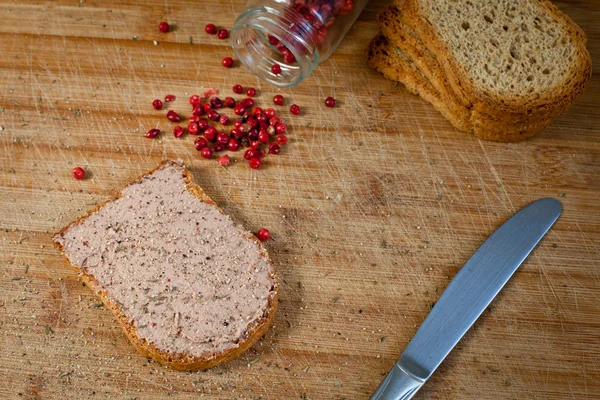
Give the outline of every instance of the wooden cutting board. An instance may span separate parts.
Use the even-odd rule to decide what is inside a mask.
[[[219,60],[233,54],[225,42],[203,32],[207,22],[230,28],[244,1],[121,1],[113,3],[73,0],[57,2],[20,1],[0,3],[0,393],[1,399],[196,399],[365,399],[374,391],[453,276],[489,234],[522,206],[545,195],[557,198],[565,205],[560,220],[420,393],[419,399],[599,399],[600,391],[600,80],[597,76],[575,106],[537,137],[520,144],[487,143],[453,129],[431,106],[366,67],[364,51],[377,30],[375,18],[387,2],[373,1],[335,54],[297,88],[282,91],[269,86],[238,66],[226,71]],[[235,220],[252,230],[268,226],[274,237],[267,244],[281,279],[280,307],[268,335],[239,359],[206,372],[183,373],[166,369],[141,357],[128,343],[110,313],[79,280],[50,241],[52,234],[165,158],[181,159],[189,164],[198,182]],[[189,116],[187,97],[214,87],[227,97],[234,83],[257,87],[259,105],[268,106],[274,93],[282,93],[288,101],[281,113],[290,124],[289,143],[280,155],[266,157],[264,167],[256,172],[240,161],[227,168],[200,158],[189,135],[177,140],[169,133],[173,125],[150,106],[153,99],[172,93],[178,99],[167,106]],[[600,63],[599,1],[562,1],[558,3],[587,33],[595,65]],[[78,182],[69,175],[73,166],[84,166],[90,178]],[[144,139],[144,133],[153,126],[169,131],[156,140]],[[157,23],[167,19],[176,29],[167,35],[157,31]],[[290,116],[286,106],[294,102],[303,107],[301,116]],[[339,100],[335,109],[326,109],[322,102],[330,95]]]

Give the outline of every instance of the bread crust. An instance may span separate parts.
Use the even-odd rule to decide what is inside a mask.
[[[451,124],[459,130],[472,133],[476,136],[486,140],[502,142],[516,142],[532,136],[549,124],[551,120],[543,120],[531,121],[530,125],[520,124],[516,122],[498,121],[486,115],[485,111],[479,111],[477,105],[470,110],[461,106],[451,94],[442,94],[428,77],[413,64],[413,60],[406,54],[401,58],[397,55],[405,49],[394,46],[382,35],[378,35],[370,44],[367,58],[369,66],[381,73],[388,79],[402,82],[410,92],[419,95],[434,106]]]
[[[390,46],[398,48],[409,57],[411,66],[417,69],[437,94],[434,101],[428,100],[459,130],[470,132],[483,139],[504,142],[515,142],[531,137],[549,125],[555,117],[571,105],[575,98],[556,109],[551,107],[529,110],[523,108],[507,109],[500,107],[491,107],[486,103],[470,100],[462,95],[462,87],[456,90],[456,81],[447,76],[443,65],[423,42],[408,18],[405,10],[392,5],[381,12],[378,18],[380,29],[390,43],[383,46],[390,50]],[[392,49],[390,53],[392,60],[382,57],[376,62],[370,60],[370,65],[390,79],[399,80],[406,84],[407,79],[414,80],[403,73],[401,77],[390,68],[390,63],[396,67],[407,60],[398,59]],[[409,4],[411,0],[405,0],[402,4]],[[440,106],[440,101],[448,104]],[[408,86],[415,85],[409,82]]]
[[[418,69],[409,58],[401,60],[393,56],[394,50],[385,36],[379,35],[371,41],[368,51],[367,58],[370,67],[383,74],[386,78],[403,83],[408,90],[412,93],[418,95],[430,103],[448,120],[458,129],[462,131],[469,131],[470,127],[459,114],[456,109],[451,109],[451,102],[443,100],[439,92],[432,84]]]
[[[274,271],[266,250],[260,241],[249,232],[248,237],[259,245],[261,250],[260,255],[265,258],[271,269],[269,276],[273,279],[273,286],[269,294],[267,306],[261,319],[248,326],[236,347],[217,353],[207,353],[197,356],[184,353],[175,353],[162,350],[138,335],[132,321],[126,316],[118,302],[111,299],[105,291],[101,289],[101,284],[92,276],[69,262],[71,266],[78,274],[84,283],[90,287],[97,295],[105,306],[112,311],[128,339],[142,355],[159,363],[181,371],[201,370],[213,367],[236,358],[244,352],[266,333],[274,317],[278,300],[278,281],[276,272]],[[192,173],[181,163],[170,160],[164,160],[155,168],[126,186],[138,183],[145,177],[167,166],[175,166],[181,168],[186,188],[189,192],[203,202],[216,208],[219,212],[224,213],[198,185],[194,183]],[[82,222],[93,213],[101,209],[109,203],[121,197],[121,191],[118,191],[114,197],[88,211],[85,215],[73,221],[53,236],[55,244],[65,256],[63,245],[57,241],[69,228]]]
[[[440,93],[446,92],[463,106],[468,109],[472,108],[472,102],[468,99],[455,92],[446,77],[443,69],[439,64],[437,58],[424,44],[412,26],[405,20],[403,11],[392,4],[378,14],[378,23],[381,33],[388,39],[391,44],[400,48],[411,57],[418,69],[422,71],[424,75],[429,77],[432,83]]]
[[[490,93],[484,93],[474,82],[470,74],[453,57],[451,52],[433,25],[429,20],[425,10],[420,6],[419,2],[429,0],[395,0],[396,6],[402,10],[405,18],[414,28],[427,48],[440,59],[440,63],[455,92],[468,98],[474,103],[482,103],[487,109],[513,113],[517,110],[522,110],[520,114],[525,114],[535,118],[547,116],[554,118],[566,110],[583,91],[591,78],[591,57],[586,47],[587,39],[585,34],[567,15],[562,12],[548,0],[531,0],[544,9],[561,24],[568,34],[575,38],[578,59],[572,62],[578,66],[573,72],[572,76],[565,78],[565,84],[557,86],[555,90],[544,91],[544,93],[533,93],[527,96],[501,96]]]

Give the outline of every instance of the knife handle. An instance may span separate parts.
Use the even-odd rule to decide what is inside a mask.
[[[426,382],[411,375],[405,371],[396,363],[394,366],[377,390],[369,400],[408,400],[412,398],[422,386]]]

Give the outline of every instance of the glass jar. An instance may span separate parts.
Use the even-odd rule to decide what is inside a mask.
[[[311,74],[318,64],[328,58],[338,45],[369,0],[249,0],[247,8],[235,21],[231,34],[233,47],[240,61],[256,75],[275,85],[282,87],[290,87],[296,85]],[[278,67],[272,68],[276,63],[282,71],[278,72]]]

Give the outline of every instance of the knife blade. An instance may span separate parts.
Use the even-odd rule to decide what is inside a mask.
[[[395,365],[373,395],[370,400],[406,400],[413,397],[496,296],[509,279],[558,218],[562,209],[560,202],[551,198],[543,198],[532,203],[522,209],[501,226],[488,238],[459,271],[447,287],[406,348]]]

